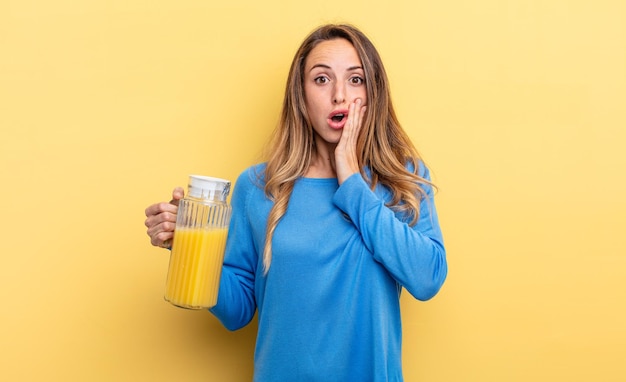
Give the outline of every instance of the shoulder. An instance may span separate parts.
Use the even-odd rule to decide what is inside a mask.
[[[248,191],[252,189],[257,188],[262,190],[264,186],[264,176],[266,164],[265,163],[261,163],[249,167],[239,174],[235,184],[235,188],[240,189],[244,189]]]
[[[237,179],[237,183],[256,183],[260,180],[263,181],[266,164],[261,162],[260,164],[256,164],[249,167],[240,173]]]
[[[247,206],[254,202],[251,200],[264,199],[264,186],[263,177],[265,165],[264,164],[260,164],[249,167],[240,173],[234,185],[231,201],[232,205],[238,208]]]

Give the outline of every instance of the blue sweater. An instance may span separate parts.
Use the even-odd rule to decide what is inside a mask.
[[[264,164],[247,169],[238,179],[231,200],[233,209],[217,305],[210,310],[229,330],[236,330],[249,323],[258,308],[258,329],[254,365],[254,381],[341,381],[402,381],[400,292],[403,287],[417,299],[426,300],[434,296],[443,284],[447,271],[444,246],[430,187],[426,188],[429,200],[422,200],[419,223],[412,227],[384,204],[391,194],[381,186],[373,192],[359,174],[354,174],[339,187],[337,179],[300,178],[296,181],[287,212],[277,226],[273,238],[271,266],[267,275],[263,275],[262,255],[268,214],[272,205],[263,192],[258,176],[264,169]],[[428,179],[428,170],[421,165],[419,174]]]

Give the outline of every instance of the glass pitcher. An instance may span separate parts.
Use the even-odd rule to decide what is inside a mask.
[[[231,215],[231,207],[227,202],[227,198],[230,191],[230,182],[224,179],[195,175],[190,175],[187,195],[180,200],[179,204],[166,285],[165,299],[176,306],[189,309],[200,309],[213,307],[217,303],[217,299],[229,223]]]

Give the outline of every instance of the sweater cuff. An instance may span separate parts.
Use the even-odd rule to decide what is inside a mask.
[[[343,182],[338,189],[333,197],[333,201],[336,206],[344,212],[355,222],[359,215],[359,211],[364,212],[379,205],[381,202],[374,192],[370,190],[369,186],[360,173],[355,173]]]

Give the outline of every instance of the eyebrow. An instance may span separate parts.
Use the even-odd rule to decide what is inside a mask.
[[[332,69],[331,67],[325,64],[316,64],[309,70],[311,71],[316,68],[319,68]],[[347,71],[351,71],[359,69],[363,70],[363,67],[358,65],[354,66],[352,66],[347,69]]]

